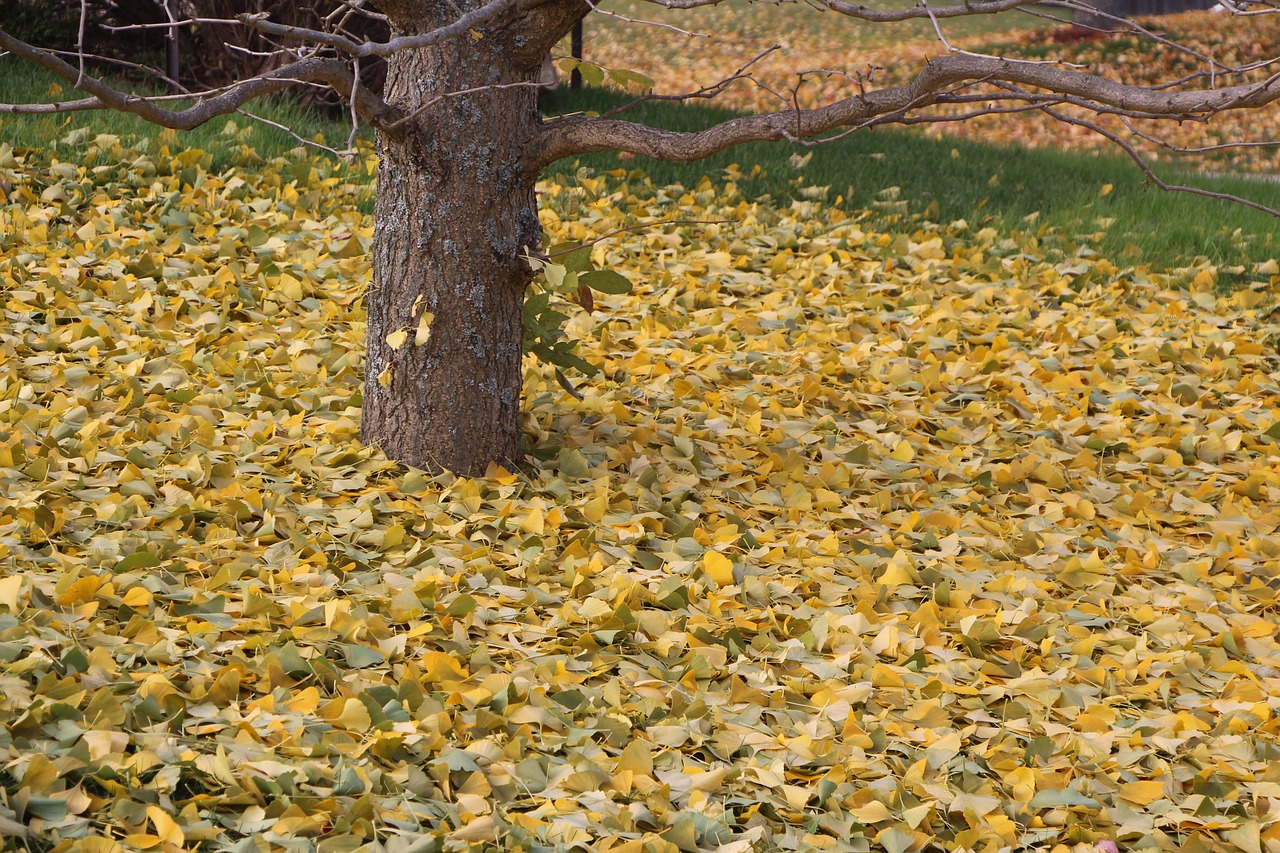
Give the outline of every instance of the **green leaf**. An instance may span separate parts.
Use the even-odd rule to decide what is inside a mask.
[[[608,73],[609,79],[626,89],[627,85],[633,85],[642,90],[651,90],[656,86],[653,79],[639,72],[627,69],[611,69]]]
[[[1037,792],[1028,803],[1032,809],[1041,809],[1063,807],[1071,808],[1075,807],[1093,810],[1097,810],[1102,807],[1097,800],[1086,796],[1071,788],[1065,789],[1048,789]]]
[[[578,64],[577,69],[581,75],[584,82],[589,86],[598,87],[603,85],[605,80],[605,73],[602,68],[594,63],[582,61]]]
[[[175,615],[184,616],[214,614],[221,614],[225,612],[227,598],[223,595],[219,595],[202,602],[186,604],[176,603],[173,608]]]
[[[553,264],[561,265],[570,272],[581,272],[591,269],[591,247],[573,243],[561,243],[551,247],[547,254]]]
[[[587,375],[596,375],[600,369],[573,353],[570,349],[560,345],[552,346],[538,345],[531,350],[541,360],[547,363],[567,368],[572,368],[580,371]]]
[[[379,650],[357,644],[343,644],[341,647],[347,664],[358,669],[380,665],[385,662],[386,658]]]
[[[629,293],[632,288],[631,281],[624,276],[612,270],[596,270],[580,274],[579,282],[599,292],[608,294],[617,295]]]
[[[149,551],[139,550],[121,559],[114,567],[114,571],[121,573],[144,568],[153,568],[159,566],[161,562],[157,555]]]
[[[567,378],[558,367],[555,371],[556,380],[561,387],[576,400],[581,401],[585,398]]]
[[[895,828],[888,828],[879,833],[876,837],[876,841],[889,853],[903,853],[913,845],[914,839],[911,834]]]

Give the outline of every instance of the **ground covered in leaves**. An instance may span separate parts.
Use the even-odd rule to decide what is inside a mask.
[[[528,363],[529,471],[465,480],[400,471],[356,440],[370,219],[353,211],[370,193],[368,170],[297,157],[210,175],[199,152],[129,150],[99,137],[72,163],[0,149],[0,300],[0,836],[10,848],[92,850],[516,850],[1083,850],[1110,839],[1125,849],[1280,851],[1280,537],[1280,384],[1272,261],[1226,297],[1208,268],[1167,273],[1119,268],[1093,255],[1045,262],[1039,247],[957,222],[887,234],[816,200],[768,210],[728,190],[657,188],[619,174],[543,186],[544,223],[554,240],[582,240],[651,219],[732,220],[735,224],[655,227],[596,244],[597,262],[629,274],[637,288],[571,320],[584,356],[605,369],[572,400],[542,365]]]

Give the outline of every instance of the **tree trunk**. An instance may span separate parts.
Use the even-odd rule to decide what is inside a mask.
[[[524,254],[538,248],[541,234],[534,193],[536,176],[521,162],[540,124],[536,108],[537,63],[513,59],[516,51],[504,50],[500,38],[462,39],[439,47],[398,53],[389,62],[385,99],[409,113],[420,110],[404,137],[380,136],[372,283],[367,296],[368,325],[362,422],[362,438],[402,463],[427,469],[482,475],[491,461],[512,467],[519,458],[523,299],[532,275]],[[445,95],[490,86],[474,94]]]

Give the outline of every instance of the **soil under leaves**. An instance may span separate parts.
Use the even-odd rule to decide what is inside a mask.
[[[650,219],[732,220],[735,224],[652,227],[597,244],[597,262],[628,274],[636,288],[572,319],[584,356],[604,369],[572,400],[541,364],[527,364],[527,430],[536,449],[527,471],[464,480],[402,471],[356,440],[370,219],[353,212],[371,193],[368,162],[350,170],[299,155],[210,175],[199,151],[129,150],[99,136],[74,163],[0,149],[0,289],[0,750],[0,835],[15,849],[418,850],[436,833],[446,848],[642,850],[1086,850],[1100,840],[1172,850],[1280,851],[1280,652],[1276,621],[1280,574],[1280,388],[1273,261],[1221,296],[1214,270],[1122,270],[1092,254],[1046,262],[1040,246],[958,222],[885,234],[817,199],[770,210],[729,190],[656,188],[618,174],[543,185],[544,223],[554,241],[584,240]]]

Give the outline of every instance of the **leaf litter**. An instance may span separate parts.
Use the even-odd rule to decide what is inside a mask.
[[[536,450],[527,471],[469,479],[402,471],[357,440],[368,241],[371,160],[345,168],[298,154],[212,174],[202,153],[97,136],[75,163],[0,148],[7,189],[0,217],[5,322],[0,337],[0,832],[9,844],[61,850],[837,850],[1280,850],[1280,650],[1277,646],[1280,399],[1273,263],[1251,270],[1247,286],[1222,296],[1212,267],[1158,272],[1048,252],[1040,237],[920,221],[889,232],[816,199],[776,209],[725,189],[660,187],[622,172],[543,184],[543,222],[553,242],[583,241],[657,218],[732,221],[629,232],[593,246],[597,266],[626,273],[633,293],[602,296],[568,322],[582,356],[604,369],[571,399],[545,364],[526,362],[526,430]]]

